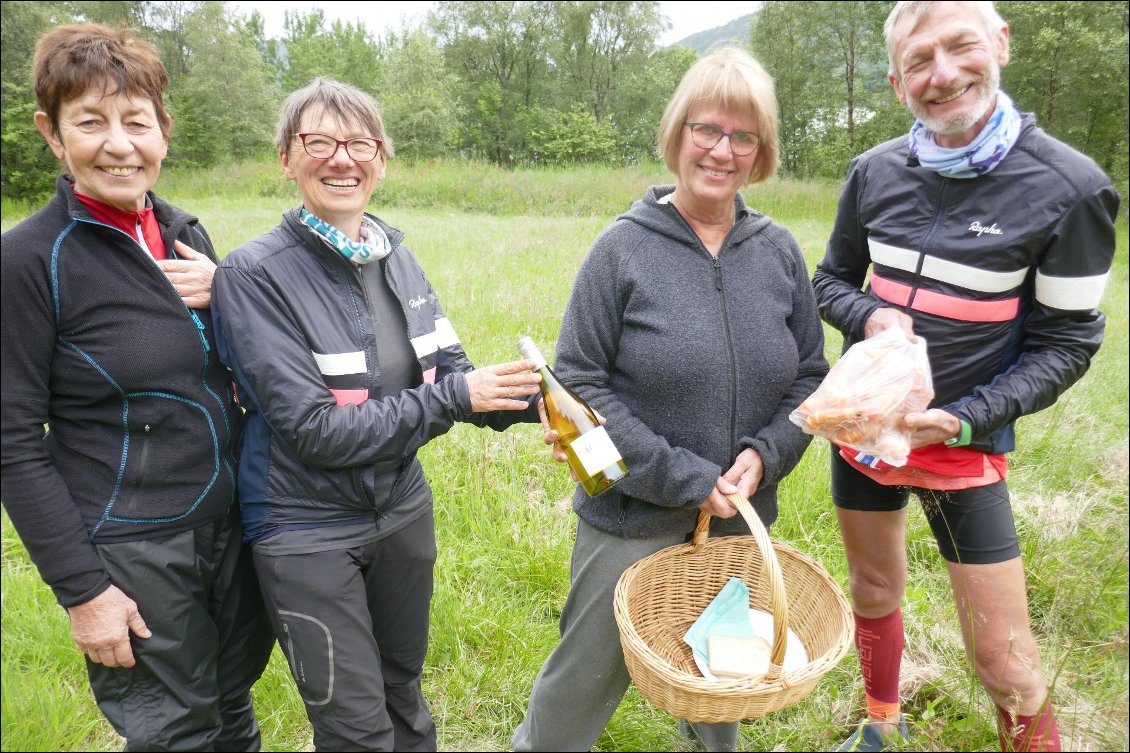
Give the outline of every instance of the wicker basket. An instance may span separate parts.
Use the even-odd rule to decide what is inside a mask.
[[[731,722],[756,718],[796,703],[808,695],[823,675],[836,666],[850,647],[854,630],[850,608],[839,586],[816,561],[784,544],[772,544],[765,528],[746,499],[734,494],[730,497],[754,535],[708,538],[710,515],[701,512],[692,542],[663,549],[635,563],[620,577],[614,596],[615,614],[627,667],[640,692],[655,705],[680,718],[695,722]],[[741,577],[750,589],[750,606],[772,613],[774,624],[770,671],[763,677],[708,681],[699,673],[683,636],[732,576]],[[781,675],[787,637],[786,626],[793,629],[807,652],[808,664],[785,675]]]

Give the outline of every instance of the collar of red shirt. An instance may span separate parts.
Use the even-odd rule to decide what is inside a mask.
[[[143,242],[153,257],[158,260],[168,259],[168,255],[153,208],[148,206],[138,211],[126,211],[81,194],[76,191],[75,196],[97,221],[123,231],[132,238]]]

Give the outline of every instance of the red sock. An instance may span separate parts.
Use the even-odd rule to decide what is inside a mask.
[[[856,641],[863,677],[869,716],[873,718],[898,720],[900,710],[899,687],[899,676],[905,637],[901,609],[897,609],[889,615],[875,619],[867,618],[855,613]]]
[[[1049,696],[1035,716],[1016,715],[1015,722],[1011,713],[997,705],[998,723],[998,737],[1002,751],[1040,751],[1057,752],[1062,750],[1057,721]]]

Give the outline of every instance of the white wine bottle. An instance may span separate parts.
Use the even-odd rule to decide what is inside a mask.
[[[517,346],[523,357],[534,362],[534,370],[541,375],[540,387],[544,400],[546,413],[551,427],[558,433],[558,442],[565,450],[570,465],[586,492],[592,497],[601,494],[628,475],[628,470],[619,452],[589,406],[560,380],[550,368],[540,350],[529,337],[522,337]]]

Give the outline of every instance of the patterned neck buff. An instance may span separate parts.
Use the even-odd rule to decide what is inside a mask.
[[[334,226],[302,208],[299,214],[300,220],[318,237],[348,260],[360,266],[384,258],[392,251],[390,241],[379,225],[367,217],[363,216],[360,230],[361,242],[354,241]]]
[[[926,129],[921,121],[916,121],[910,132],[910,153],[917,157],[921,165],[946,177],[962,179],[974,178],[988,173],[1003,159],[1018,138],[1021,122],[1020,114],[1009,97],[1002,91],[998,91],[997,107],[983,129],[970,144],[952,150],[937,145],[934,134]]]

